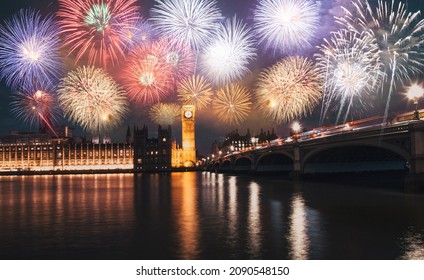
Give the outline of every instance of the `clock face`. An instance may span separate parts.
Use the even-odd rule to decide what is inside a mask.
[[[184,115],[186,118],[191,118],[192,116],[192,112],[190,111],[186,111],[185,110]]]

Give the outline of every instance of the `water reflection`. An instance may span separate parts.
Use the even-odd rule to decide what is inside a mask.
[[[404,255],[400,258],[402,259],[409,260],[424,260],[424,235],[421,233],[417,232],[415,228],[410,228],[407,232],[404,238],[401,239],[401,246],[404,247],[405,251]]]
[[[198,255],[199,229],[197,197],[197,174],[192,172],[185,172],[181,173],[172,173],[171,177],[172,187],[172,199],[173,211],[177,225],[178,235],[180,240],[181,250],[180,254],[182,259],[196,259]]]
[[[257,258],[259,256],[261,247],[261,227],[260,204],[260,187],[256,182],[252,182],[249,187],[250,194],[249,199],[248,225],[249,238],[249,242],[251,250],[251,254],[253,258]]]
[[[308,227],[306,213],[306,208],[305,203],[301,194],[299,193],[295,193],[292,198],[291,209],[291,214],[289,219],[290,227],[288,239],[290,244],[290,259],[299,260],[308,259],[309,255],[309,251],[310,241],[308,235]]]
[[[132,217],[130,204],[124,202],[128,195],[132,195],[131,185],[124,183],[129,179],[128,175],[99,175],[93,176],[81,175],[45,176],[24,176],[20,177],[4,176],[0,178],[0,223],[1,227],[0,240],[4,245],[0,246],[0,256],[6,256],[10,259],[21,258],[44,258],[51,259],[58,255],[73,258],[73,252],[81,250],[82,243],[89,246],[84,251],[84,256],[96,258],[107,258],[108,254],[100,255],[95,251],[86,250],[90,247],[100,248],[106,246],[113,247],[113,242],[107,243],[99,233],[103,230],[106,223],[109,234],[115,234],[127,230]],[[130,191],[125,193],[125,188]]]
[[[228,203],[227,207],[228,211],[228,226],[229,236],[231,240],[236,236],[237,228],[237,222],[238,218],[237,213],[238,204],[237,197],[237,192],[236,177],[233,176],[228,179]],[[231,243],[234,244],[233,240]]]
[[[287,181],[277,177],[266,177],[232,176],[205,172],[201,173],[184,173],[104,175],[24,176],[0,176],[0,258],[7,259],[424,259],[424,221],[421,214],[424,210],[424,196],[356,188],[343,185],[324,186],[320,184]]]

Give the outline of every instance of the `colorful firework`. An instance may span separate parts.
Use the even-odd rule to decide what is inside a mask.
[[[246,119],[251,109],[252,102],[251,101],[251,95],[249,91],[245,87],[238,84],[232,83],[234,84],[228,84],[224,86],[218,90],[213,101],[213,108],[218,117],[219,120],[227,124],[236,125],[240,123]]]
[[[0,26],[0,78],[4,78],[7,85],[16,90],[20,86],[28,87],[34,84],[53,86],[58,80],[61,73],[61,69],[62,65],[59,52],[60,44],[58,29],[52,17],[42,18],[39,12],[32,10],[21,10],[12,19],[5,22],[4,26]]]
[[[160,102],[165,97],[172,93],[174,86],[171,64],[166,63],[161,56],[155,53],[151,46],[145,46],[143,47],[137,47],[131,54],[123,71],[122,82],[131,100],[144,104],[150,104]]]
[[[195,59],[194,54],[191,50],[189,46],[176,40],[176,39],[163,38],[153,44],[153,53],[157,56],[162,58],[166,63],[170,65],[173,73],[173,77],[176,83],[177,82],[184,78],[193,74],[195,66]]]
[[[234,82],[235,80],[239,79],[249,71],[248,66],[249,62],[256,57],[256,50],[254,46],[253,34],[249,28],[235,17],[232,19],[227,19],[224,24],[221,25],[216,36],[211,44],[202,52],[199,63],[201,69],[205,76],[207,77],[216,84],[221,84]]]
[[[184,105],[194,105],[197,111],[207,107],[211,102],[212,98],[212,94],[213,94],[211,85],[204,77],[200,76],[192,76],[187,78],[180,82],[178,86],[178,97],[180,102]]]
[[[107,131],[116,126],[120,123],[127,110],[127,102],[124,91],[119,87],[117,83],[100,68],[89,67],[83,66],[69,72],[59,85],[58,94],[58,101],[64,112],[66,117],[79,125],[84,129],[95,134],[101,131]]]
[[[152,26],[149,22],[143,19],[141,15],[137,14],[135,16],[131,17],[131,19],[121,24],[121,32],[119,32],[120,38],[125,44],[125,50],[130,51],[137,46],[147,45],[152,44],[155,38],[155,34]]]
[[[377,50],[378,48],[375,40],[363,34],[353,33],[346,30],[342,30],[332,34],[331,40],[324,40],[324,44],[318,48],[322,51],[317,55],[318,66],[324,74],[324,90],[321,114],[321,123],[327,113],[331,103],[338,102],[339,112],[335,123],[338,123],[342,112],[345,112],[344,123],[352,109],[359,111],[370,104],[368,97],[379,88],[385,75],[381,70],[381,65]]]
[[[88,56],[88,64],[98,64],[105,66],[118,62],[123,55],[128,42],[122,38],[134,31],[132,24],[140,19],[137,12],[136,0],[75,0],[71,1],[65,0],[59,0],[59,10],[57,14],[60,18],[59,25],[60,23],[61,33],[66,39],[64,45],[69,48],[70,53],[76,54],[75,62],[81,60],[83,56]]]
[[[212,40],[219,25],[219,22],[222,16],[220,11],[217,7],[217,2],[214,0],[207,1],[201,0],[156,0],[157,4],[151,9],[153,23],[161,36],[177,38],[197,51]]]
[[[311,47],[311,41],[314,37],[318,29],[319,21],[319,9],[316,3],[308,0],[259,0],[253,15],[254,25],[259,43],[264,45],[266,49],[271,49],[278,53],[289,53]]]
[[[352,12],[345,8],[346,16],[337,20],[347,29],[352,32],[359,33],[365,33],[376,41],[378,45],[378,54],[382,63],[382,67],[390,84],[386,106],[385,115],[387,118],[391,96],[396,83],[399,82],[403,84],[410,81],[409,74],[421,74],[424,68],[424,20],[419,20],[420,12],[408,13],[405,4],[401,2],[396,6],[394,0],[390,2],[379,0],[377,8],[373,9],[368,1],[353,0],[353,4],[354,8]]]
[[[290,56],[280,61],[276,64],[265,70],[259,76],[256,91],[256,96],[258,103],[258,107],[262,109],[266,118],[277,123],[288,122],[292,120],[309,114],[318,103],[321,96],[321,89],[322,79],[319,70],[311,61],[306,58],[295,56]]]
[[[11,109],[12,114],[26,123],[28,123],[32,126],[38,126],[43,131],[49,130],[54,133],[53,124],[55,124],[60,112],[55,96],[49,91],[40,88],[38,89],[28,89],[19,91],[12,96]]]
[[[156,103],[150,108],[149,112],[149,116],[152,121],[157,124],[163,126],[172,125],[179,119],[181,112],[181,106],[177,104],[173,103]]]

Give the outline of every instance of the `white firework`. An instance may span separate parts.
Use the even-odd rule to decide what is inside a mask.
[[[373,94],[380,86],[384,77],[384,72],[381,71],[381,63],[377,51],[378,47],[373,39],[363,34],[358,34],[350,32],[346,30],[333,33],[330,40],[324,40],[325,43],[319,47],[321,51],[317,56],[318,64],[324,76],[324,92],[321,115],[321,121],[326,114],[330,105],[334,102],[338,102],[339,111],[336,122],[337,123],[343,111],[345,112],[344,120],[345,122],[352,108],[359,111],[369,104],[367,97]]]
[[[346,14],[344,17],[338,18],[338,22],[351,32],[360,33],[364,33],[375,40],[378,46],[377,52],[382,63],[382,71],[386,72],[386,77],[389,81],[389,88],[386,106],[385,115],[387,118],[391,96],[396,83],[404,84],[410,81],[410,76],[423,73],[424,65],[424,19],[419,20],[420,11],[413,13],[407,12],[405,3],[400,2],[396,5],[394,0],[390,1],[379,0],[376,8],[372,7],[368,0],[353,0],[353,11],[344,8]]]
[[[289,53],[311,47],[311,43],[318,29],[320,17],[318,5],[312,1],[308,0],[258,0],[253,16],[254,24],[259,43],[264,45],[266,49],[271,49],[278,53]]]
[[[211,44],[207,46],[201,54],[199,61],[199,66],[203,74],[217,85],[231,83],[243,77],[249,70],[248,66],[251,60],[255,58],[256,56],[255,42],[251,30],[241,21],[235,18],[226,20],[220,27],[217,35]]]
[[[179,38],[184,43],[190,45],[193,49],[198,50],[203,46],[210,42],[214,36],[216,30],[222,17],[221,12],[217,7],[217,2],[213,0],[155,0],[157,3],[151,10],[152,16],[151,20],[152,20],[160,36]]]

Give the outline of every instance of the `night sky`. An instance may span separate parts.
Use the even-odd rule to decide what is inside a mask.
[[[256,108],[245,122],[237,126],[230,127],[213,120],[213,116],[201,111],[197,114],[196,133],[196,140],[200,153],[207,154],[213,140],[222,140],[227,133],[238,128],[240,133],[245,134],[248,127],[254,133],[258,133],[262,127],[265,131],[274,128],[278,136],[285,136],[288,131],[287,124],[276,125],[267,122],[259,117]],[[10,97],[13,93],[5,86],[4,81],[0,81],[0,136],[12,131],[35,131],[37,128],[32,128],[18,120],[10,114]],[[2,25],[4,18],[9,18],[22,8],[33,8],[41,10],[43,14],[57,12],[58,1],[44,0],[14,0],[14,1],[0,1],[0,21]],[[322,38],[329,37],[329,33],[336,29],[332,17],[341,13],[340,5],[347,6],[350,0],[319,0],[321,7],[321,19],[320,28],[314,45],[320,45]],[[148,124],[150,128],[151,137],[155,136],[156,126],[149,121],[146,113],[148,108],[131,103],[131,112],[123,122],[120,128],[116,129],[111,136],[113,141],[123,141],[128,126]],[[245,19],[247,23],[251,23],[252,10],[255,4],[256,0],[218,0],[219,7],[226,18],[235,15],[239,18]],[[243,83],[251,88],[254,84],[255,77],[262,69],[271,65],[281,58],[259,51],[258,57],[249,67],[252,72],[245,77]],[[319,111],[319,108],[310,116],[301,120],[306,127],[318,126]],[[139,0],[138,3],[144,16],[149,17],[149,9],[153,6],[154,0]],[[409,1],[408,2],[408,11],[413,12],[419,10],[424,11],[424,0]],[[181,143],[181,124],[173,125],[173,136]],[[405,100],[396,97],[393,101],[395,108],[399,103],[402,108],[409,106]],[[310,49],[298,54],[311,57],[316,50]],[[72,125],[75,129],[75,134],[82,136],[86,134],[76,125]]]

